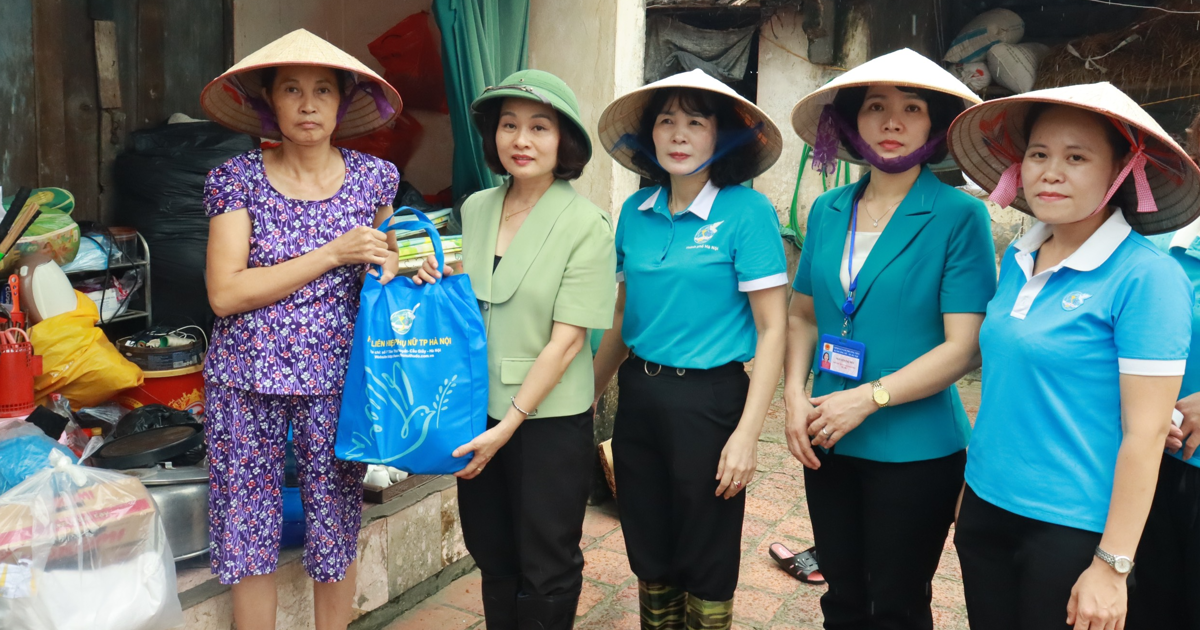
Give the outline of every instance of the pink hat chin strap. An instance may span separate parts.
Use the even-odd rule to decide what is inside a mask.
[[[1137,213],[1152,213],[1158,211],[1145,170],[1147,161],[1144,144],[1139,144],[1133,151],[1132,157],[1117,177],[1098,206],[1089,216],[1093,216],[1105,207],[1129,175],[1133,173],[1138,202]],[[1022,187],[1021,172],[1022,162],[1018,161],[1011,164],[1003,173],[995,189],[989,196],[989,200],[1003,207],[1011,205]]]
[[[1002,207],[1010,206],[1015,199],[1019,191],[1022,187],[1021,172],[1022,161],[1016,161],[1009,166],[1003,173],[995,189],[989,196],[989,201],[993,202]]]

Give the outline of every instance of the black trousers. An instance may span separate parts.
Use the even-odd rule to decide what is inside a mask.
[[[470,480],[458,479],[458,499],[465,544],[483,574],[490,577],[521,576],[521,593],[533,596],[549,596],[578,593],[582,586],[583,556],[579,546],[587,499],[591,485],[594,462],[593,414],[589,411],[573,416],[526,419],[479,476]],[[499,422],[489,417],[488,428]]]
[[[965,466],[965,450],[934,460],[898,463],[879,462],[816,450],[822,466],[817,470],[804,469],[809,512],[820,557],[820,569],[830,587],[821,599],[826,629],[913,629],[930,630],[933,626],[931,607],[932,583],[954,515],[954,509]]]
[[[1039,521],[1009,512],[982,499],[968,486],[965,491],[956,529],[955,542],[961,564],[969,619],[972,630],[1045,630],[1070,628],[1065,622],[1071,589],[1080,576],[1091,564],[1095,549],[1101,538],[1100,533]]]
[[[1134,576],[1138,587],[1131,592],[1126,628],[1130,630],[1200,630],[1200,468],[1164,454],[1155,496],[1135,560]]]
[[[677,370],[630,357],[618,371],[619,395],[612,448],[620,514],[630,565],[641,581],[673,585],[705,601],[731,600],[738,582],[741,531],[745,505],[745,491],[729,499],[715,496],[720,455],[740,419],[748,393],[749,378],[740,362],[708,370]]]

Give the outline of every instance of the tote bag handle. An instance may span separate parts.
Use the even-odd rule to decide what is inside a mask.
[[[402,229],[407,230],[424,230],[432,242],[439,271],[445,267],[443,249],[440,235],[431,220],[422,212],[412,207],[402,206],[393,213],[379,229],[385,233]],[[415,215],[415,219],[406,219],[399,217],[405,210]],[[382,273],[380,265],[373,265],[377,273]]]

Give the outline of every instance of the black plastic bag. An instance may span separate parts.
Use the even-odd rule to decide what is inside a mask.
[[[195,324],[210,332],[213,316],[206,297],[204,278],[208,232],[208,220],[203,208],[203,189],[208,172],[233,157],[256,148],[256,141],[249,136],[231,131],[215,123],[203,122],[166,125],[130,134],[128,151],[117,157],[114,169],[118,198],[116,221],[121,225],[135,228],[147,239],[151,255],[151,301],[155,322],[177,326]]]
[[[186,412],[162,405],[154,404],[135,408],[120,419],[108,439],[113,440],[152,429],[180,425],[194,425],[199,424],[196,417]],[[197,464],[203,460],[207,453],[207,444],[202,444],[184,454],[170,460],[174,466],[188,466]]]

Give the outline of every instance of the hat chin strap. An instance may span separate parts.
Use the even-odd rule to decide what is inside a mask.
[[[339,125],[359,91],[364,92],[371,96],[374,101],[376,109],[383,120],[389,120],[396,112],[386,97],[385,90],[373,81],[364,80],[356,82],[341,99],[337,115],[337,121]]]
[[[372,97],[377,111],[383,120],[389,120],[396,112],[388,100],[384,88],[373,81],[363,80],[355,83],[340,100],[336,120],[339,126],[358,92],[364,92]],[[255,111],[259,119],[263,133],[277,132],[283,135],[274,112],[265,100],[259,96],[252,95],[239,80],[236,75],[225,82]],[[354,77],[354,73],[349,73]]]
[[[1150,161],[1162,172],[1181,180],[1182,176],[1176,175],[1168,158],[1152,154],[1147,150],[1144,131],[1108,116],[1110,121],[1133,146],[1131,158],[1115,179],[1097,208],[1089,216],[1093,216],[1104,209],[1131,172],[1135,182],[1138,213],[1152,213],[1158,210],[1148,179],[1145,168]],[[994,156],[1011,161],[988,199],[1003,207],[1011,205],[1022,187],[1021,174],[1022,159],[1003,130],[1003,126],[996,123],[1000,118],[988,124],[993,128],[991,137],[985,131],[984,138],[985,144]]]
[[[929,160],[946,140],[946,133],[942,132],[929,139],[923,145],[907,155],[890,158],[881,157],[868,142],[863,139],[857,129],[836,112],[832,104],[828,104],[823,108],[818,127],[816,145],[813,152],[813,169],[829,175],[836,170],[838,144],[843,137],[862,157],[867,163],[883,172],[891,174],[903,173]]]
[[[691,172],[684,176],[691,176],[700,172],[735,149],[756,138],[765,126],[762,121],[751,127],[726,134],[722,137],[718,136],[718,147],[711,157]],[[638,139],[636,134],[626,133],[621,136],[614,145],[610,153],[627,148],[648,158],[661,169],[666,170],[658,160],[655,152],[641,143]]]
[[[1144,150],[1144,145],[1139,145],[1134,151],[1132,157],[1116,178],[1097,208],[1089,216],[1093,216],[1106,207],[1114,195],[1127,178],[1132,173],[1134,178],[1138,202],[1137,213],[1152,213],[1158,211],[1145,170],[1147,160]],[[989,196],[989,200],[1004,208],[1011,205],[1022,187],[1021,174],[1022,160],[1012,163],[1003,173],[995,189]]]

